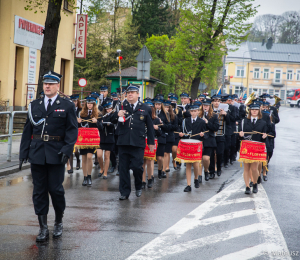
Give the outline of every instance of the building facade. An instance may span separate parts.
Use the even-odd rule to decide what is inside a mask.
[[[244,42],[237,51],[228,53],[226,60],[226,65],[225,78],[228,80],[225,91],[229,93],[241,95],[241,93],[245,93],[250,94],[254,92],[259,95],[265,92],[279,97],[284,100],[285,100],[287,92],[292,89],[300,88],[300,45],[284,44],[278,44],[274,43],[272,47],[268,49],[265,44],[258,42]]]
[[[8,102],[9,106],[11,110],[22,110],[26,109],[26,105],[33,99],[35,99],[39,74],[40,52],[43,41],[43,35],[42,31],[44,27],[47,13],[47,3],[44,7],[44,13],[24,10],[24,7],[28,4],[24,1],[16,0],[0,0],[0,99]],[[73,49],[75,42],[76,11],[72,11],[66,0],[64,0],[61,9],[61,19],[58,36],[56,58],[54,71],[62,74],[61,91],[67,94],[72,94],[73,84],[74,51]]]

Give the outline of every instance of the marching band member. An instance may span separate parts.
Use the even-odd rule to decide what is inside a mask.
[[[212,97],[213,110],[214,114],[216,114],[218,118],[219,124],[219,128],[217,132],[216,133],[216,142],[217,146],[215,150],[216,151],[217,163],[217,175],[220,176],[221,174],[221,167],[223,160],[223,156],[225,148],[225,133],[227,125],[231,123],[230,122],[229,114],[222,109],[219,108],[220,104],[221,96],[217,95],[216,95]],[[211,155],[210,160],[210,164],[209,168],[210,176],[211,179],[215,177],[215,154],[214,151]]]
[[[98,110],[102,112],[103,109],[102,104],[108,96],[108,86],[104,85],[103,84],[100,88],[100,92],[101,98],[104,100],[100,100],[98,107]]]
[[[199,117],[203,119],[205,122],[207,130],[209,130],[207,137],[203,142],[203,147],[204,147],[202,155],[202,163],[204,168],[205,178],[206,181],[209,181],[210,175],[209,177],[209,172],[210,158],[213,152],[213,151],[217,146],[215,135],[215,132],[218,131],[219,127],[219,121],[217,115],[213,113],[213,110],[211,104],[211,99],[207,98],[203,99],[202,107],[200,110]],[[201,173],[202,171],[202,165],[201,167]]]
[[[174,113],[175,113],[178,121],[177,127],[178,128],[174,131],[178,133],[176,133],[174,133],[175,140],[172,147],[172,155],[173,161],[172,159],[173,166],[175,170],[179,169],[181,165],[182,164],[176,161],[175,162],[176,155],[177,157],[177,152],[178,144],[180,139],[179,134],[178,134],[181,130],[182,123],[183,117],[182,110],[181,108],[177,106],[177,102],[178,98],[176,94],[170,96],[171,105],[172,105]]]
[[[185,118],[190,117],[189,108],[190,107],[189,102],[190,104],[189,94],[188,94],[184,92],[180,95],[181,103],[179,106],[182,108],[183,113],[183,117]]]
[[[267,126],[266,122],[262,118],[262,114],[260,110],[260,104],[255,101],[249,106],[249,112],[247,118],[243,119],[240,124],[238,130],[239,128],[239,136],[243,139],[250,139],[254,141],[261,142],[265,142],[267,136],[266,131],[267,133]],[[245,194],[249,194],[251,193],[249,185],[250,173],[250,169],[253,177],[253,188],[252,192],[257,194],[258,190],[257,185],[258,176],[260,175],[258,169],[258,162],[253,162],[251,163],[244,163],[244,178],[246,187]],[[252,132],[255,131],[260,132],[264,135],[258,134],[246,134],[243,132]]]
[[[169,115],[170,119],[170,126],[167,132],[166,133],[166,144],[164,156],[163,171],[164,172],[170,172],[169,166],[170,164],[170,153],[172,153],[172,148],[175,141],[175,137],[174,130],[175,132],[178,128],[178,119],[176,114],[174,113],[173,108],[171,104],[171,101],[167,100],[169,101],[164,101],[164,103],[163,104],[166,110]]]
[[[97,107],[96,100],[93,96],[89,96],[85,98],[86,102],[82,110],[79,115],[78,122],[80,125],[80,127],[97,128],[97,117],[98,119],[100,113]],[[92,158],[93,154],[95,151],[95,149],[91,148],[82,149],[81,147],[80,152],[81,157],[82,155],[82,168],[84,176],[84,179],[82,185],[85,186],[91,186],[92,184],[91,174],[93,165]],[[89,122],[85,121],[89,120]]]
[[[270,111],[270,115],[274,116],[273,117],[273,120],[275,124],[279,123],[280,121],[280,120],[277,108],[273,106],[269,106],[271,105],[269,104],[268,108]],[[272,97],[269,94],[265,93],[264,93],[259,97],[261,98],[263,102],[264,102],[268,101],[265,99]]]
[[[205,121],[198,117],[199,113],[199,106],[195,105],[191,105],[189,109],[190,113],[191,113],[191,117],[187,118],[184,119],[182,125],[182,132],[178,133],[181,138],[190,138],[191,135],[196,135],[192,138],[202,141],[204,141],[204,133],[206,129],[206,125]],[[199,162],[194,162],[192,163],[186,162],[186,172],[187,186],[184,190],[184,192],[190,192],[191,190],[191,168],[193,164],[194,170],[194,184],[195,188],[199,188],[199,182],[198,178],[200,166],[199,168]]]
[[[154,162],[155,158],[146,158],[144,155],[144,161],[143,168],[144,168],[142,184],[142,188],[145,189],[146,185],[146,171],[148,176],[147,180],[148,180],[147,186],[148,188],[152,188],[154,180]],[[153,125],[158,125],[160,124],[160,120],[156,115],[155,109],[152,102],[150,98],[147,98],[144,100],[146,105],[148,105],[151,109],[151,118],[153,122]],[[161,128],[159,126],[157,130],[154,130],[154,135],[156,139],[162,134]]]
[[[117,112],[113,111],[113,100],[109,98],[106,98],[104,102],[102,103],[103,111],[103,116],[97,120],[97,126],[99,130],[100,134],[100,149],[97,149],[97,155],[98,161],[100,165],[100,169],[103,171],[98,174],[98,177],[101,177],[103,174],[103,179],[107,179],[107,175],[110,161],[110,154],[114,149],[115,142],[114,135],[114,129],[115,131],[114,124],[118,122]],[[103,150],[105,150],[104,159],[104,166],[103,163]],[[117,162],[111,162],[114,166]]]
[[[75,95],[71,95],[70,98],[74,104],[75,106],[76,117],[78,118],[79,117],[79,113],[82,109],[81,104],[79,100],[79,94],[73,94]],[[73,153],[72,153],[69,160],[68,161],[67,165],[69,169],[68,168],[68,173],[71,174],[73,173]],[[76,169],[77,170],[81,169],[80,168],[80,156],[77,148],[75,148],[75,156],[77,160]]]
[[[166,110],[162,102],[164,101],[163,97],[161,96],[157,96],[153,101],[155,108],[157,117],[160,118],[160,126],[158,125],[154,125],[154,129],[158,131],[158,127],[160,127],[162,131],[162,133],[158,138],[158,146],[156,152],[158,168],[158,179],[167,178],[166,174],[163,170],[163,162],[166,144],[166,133],[167,133],[169,129],[170,121],[169,115]]]

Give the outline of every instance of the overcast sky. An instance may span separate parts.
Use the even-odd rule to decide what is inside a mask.
[[[255,4],[261,6],[257,9],[258,11],[257,15],[270,14],[274,14],[278,15],[283,13],[287,11],[299,11],[300,9],[300,0],[255,0]],[[252,23],[255,18],[254,18],[250,20]]]

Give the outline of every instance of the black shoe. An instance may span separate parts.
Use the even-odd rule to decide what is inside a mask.
[[[36,242],[44,242],[48,240],[49,236],[49,232],[47,224],[47,215],[38,215],[38,219],[40,227],[39,233],[37,237],[36,238]]]
[[[108,169],[108,173],[113,173],[115,171],[115,167],[111,167]]]
[[[181,163],[177,162],[176,161],[177,169],[180,169],[181,167]]]
[[[84,177],[84,179],[82,185],[83,186],[87,186],[87,177]]]
[[[99,172],[98,177],[101,177],[104,173],[105,172],[100,173],[102,172]]]
[[[252,187],[253,187],[253,182],[250,182],[249,186]]]
[[[80,168],[80,161],[81,160],[77,161],[76,168],[76,170],[79,170]]]
[[[236,161],[236,157],[235,156],[232,160],[232,161]]]
[[[221,172],[222,174],[221,170],[219,171],[217,171],[217,176],[221,176]]]
[[[55,221],[53,233],[53,238],[57,238],[61,236],[63,232],[63,225],[62,220],[63,216],[63,212],[55,212]]]
[[[209,181],[209,172],[205,172],[204,175],[205,173],[205,181]]]
[[[245,194],[251,194],[251,192],[250,187],[246,187]]]
[[[145,189],[146,187],[146,182],[142,182],[142,189]]]
[[[210,173],[209,179],[214,179],[215,177],[215,173]]]
[[[224,163],[224,168],[228,168],[229,167],[227,163],[225,165]]]
[[[116,176],[119,176],[119,170],[116,174]]]
[[[174,170],[180,169],[178,167],[173,165]]]
[[[147,186],[148,188],[152,188],[153,185],[152,178],[150,179],[148,179],[148,183]]]
[[[160,181],[163,177],[162,176],[162,170],[158,170],[158,178]]]
[[[259,176],[257,180],[257,184],[260,184],[261,182],[261,176]]]
[[[68,172],[67,170],[68,174],[73,174],[73,170],[68,170]]]
[[[157,161],[154,161],[154,164],[157,164]]]
[[[259,192],[258,191],[257,183],[255,184],[253,184],[253,188],[252,192],[255,193]]]
[[[191,192],[191,186],[188,185],[184,190],[184,192]]]
[[[195,188],[199,188],[200,187],[199,182],[199,180],[198,179],[194,179],[194,186]]]
[[[166,172],[170,172],[170,169],[166,169]]]
[[[141,196],[142,192],[142,190],[136,190],[136,196],[139,197]]]
[[[198,177],[199,183],[202,183],[202,175],[201,175],[199,176]]]
[[[152,183],[154,183],[154,179],[155,179],[153,175],[152,177]]]
[[[263,180],[266,181],[268,180],[267,176],[265,176],[267,175],[263,176]]]
[[[165,172],[163,170],[162,172],[162,178],[167,178],[167,176]]]
[[[108,177],[104,175],[103,178],[104,179],[108,179]]]
[[[99,163],[100,162],[96,161],[95,160],[94,165],[99,165]]]
[[[233,160],[230,160],[230,164],[233,165]]]
[[[119,198],[119,200],[127,200],[129,196],[125,196],[121,195]]]
[[[92,186],[92,184],[91,175],[88,175],[87,178],[87,185],[88,187]]]

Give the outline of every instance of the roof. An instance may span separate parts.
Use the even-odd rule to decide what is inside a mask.
[[[253,60],[260,61],[291,62],[295,62],[300,63],[300,45],[294,44],[286,44],[274,43],[271,49],[266,49],[266,42],[263,46],[261,42],[244,42],[236,52],[230,51],[234,47],[228,46],[229,51],[227,57],[230,58],[243,58],[243,54],[245,59],[247,58]],[[287,55],[290,54],[290,56]]]
[[[121,70],[121,77],[124,78],[124,77],[131,78],[137,78],[137,68],[133,66],[132,67],[126,68]],[[120,72],[118,71],[111,73],[107,75],[106,74],[106,78],[119,78],[120,76]],[[161,80],[157,78],[150,75],[150,81],[153,81],[162,84],[166,85],[166,84],[160,81]]]

